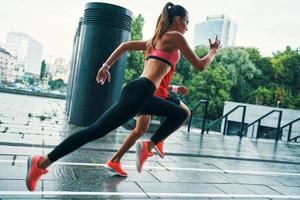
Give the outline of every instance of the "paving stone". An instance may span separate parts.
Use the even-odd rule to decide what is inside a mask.
[[[257,194],[264,195],[280,195],[280,193],[276,191],[270,187],[269,187],[266,185],[242,185],[245,187]]]
[[[222,191],[228,194],[255,194],[254,192],[248,189],[244,186],[239,184],[214,184],[214,186],[215,186],[221,190]]]
[[[138,182],[138,184],[143,190],[144,191],[148,193],[174,193],[175,190],[177,194],[178,193],[193,193],[218,194],[224,194],[224,192],[219,189],[212,184],[205,184],[185,183],[150,183]]]
[[[276,182],[276,178],[265,176],[252,175],[234,174],[227,174],[223,176],[225,176],[229,179],[236,183],[243,184],[253,184],[268,185],[272,185],[281,186],[282,184],[277,181]]]
[[[284,195],[295,195],[299,196],[300,195],[300,191],[299,187],[295,187],[281,186],[268,186],[271,188],[280,193]]]

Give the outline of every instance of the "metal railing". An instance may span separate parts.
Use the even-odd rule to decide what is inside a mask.
[[[192,121],[193,114],[198,107],[202,104],[204,104],[204,112],[202,124],[201,133],[202,134],[204,133],[206,120],[208,105],[208,100],[201,100],[197,102],[191,109],[191,113],[188,124],[188,130],[186,131],[190,132],[190,129]]]
[[[245,130],[247,135],[248,129],[249,127],[255,125],[253,124],[258,123],[258,127],[256,131],[256,138],[259,138],[259,129],[261,124],[261,120],[265,118],[271,114],[275,112],[278,112],[279,114],[277,126],[277,131],[275,141],[276,139],[276,143],[279,139],[280,135],[280,127],[282,116],[282,111],[280,110],[272,110],[261,117],[257,119],[251,123],[247,125]],[[252,134],[252,139],[253,137],[254,129],[253,127]]]
[[[296,119],[283,126],[282,128],[289,126],[288,136],[288,140],[287,138],[288,142],[295,140],[293,141],[297,142],[297,139],[300,138],[300,135],[299,135],[295,137],[291,138],[292,124],[300,120],[300,117]]]
[[[300,121],[300,117],[286,124],[281,127],[280,128],[280,133],[284,128],[288,127],[289,128],[288,130],[288,134],[287,141],[289,142],[295,140],[293,141],[297,142],[297,139],[300,138],[300,135],[299,135],[295,137],[291,138],[292,126],[295,122]],[[273,129],[275,130],[272,130],[268,132],[265,135],[264,133],[265,137],[267,135],[269,135],[275,132],[276,130],[277,132],[277,129]]]
[[[216,120],[212,123],[206,128],[207,133],[209,133],[210,128],[212,127],[221,120],[223,120],[225,117],[225,121],[223,131],[223,135],[227,135],[226,134],[228,123],[228,116],[236,110],[241,107],[242,109],[243,107],[243,111],[241,125],[240,129],[239,133],[240,132],[239,136],[241,137],[243,136],[242,132],[243,133],[245,118],[246,110],[246,106],[244,105],[239,105],[235,107],[224,115],[218,119]]]

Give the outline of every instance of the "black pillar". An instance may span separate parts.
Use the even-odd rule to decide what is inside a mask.
[[[103,3],[88,3],[86,6],[80,34],[78,54],[73,87],[72,92],[72,96],[70,109],[69,122],[76,125],[83,126],[88,126],[95,122],[112,104],[116,102],[123,84],[126,59],[126,55],[123,55],[114,65],[110,70],[112,81],[101,86],[96,81],[96,76],[99,69],[116,47],[121,43],[129,40],[131,31],[132,21],[132,14],[129,10],[119,6]]]

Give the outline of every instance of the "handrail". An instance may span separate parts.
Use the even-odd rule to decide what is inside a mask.
[[[289,126],[287,141],[289,142],[295,139],[296,139],[295,142],[299,136],[300,138],[300,135],[293,138],[289,138],[291,137],[292,125],[294,123],[298,121],[300,121],[300,117],[298,118],[297,118],[286,124],[280,127],[280,131],[281,131],[285,128]],[[276,131],[278,129],[273,129],[275,130],[272,130],[266,133],[265,135],[268,135]]]
[[[248,128],[258,122],[258,127],[257,131],[256,138],[258,138],[258,130],[260,126],[261,120],[266,117],[275,112],[279,112],[279,116],[278,121],[277,130],[276,141],[280,140],[279,139],[280,130],[278,129],[280,129],[280,125],[282,116],[282,111],[280,110],[272,110],[254,121],[246,126],[246,133],[248,130]],[[252,136],[253,138],[253,135]]]
[[[192,107],[190,111],[191,111],[191,113],[188,124],[188,132],[190,132],[190,130],[193,114],[194,110],[196,110],[201,103],[204,103],[205,107],[204,108],[204,114],[202,124],[201,134],[205,133],[204,132],[206,119],[208,104],[208,100],[204,100],[202,99],[200,100]]]
[[[288,142],[295,140],[293,141],[297,142],[297,140],[300,136],[300,135],[296,136],[297,137],[290,138],[291,136],[292,124],[300,120],[300,117],[296,119],[285,125],[286,126],[284,127],[289,126],[288,138]]]
[[[220,118],[216,120],[208,126],[206,130],[207,132],[208,133],[209,133],[209,129],[212,127],[218,122],[223,119],[226,118],[225,121],[224,130],[223,128],[223,133],[225,136],[225,133],[227,125],[227,120],[228,116],[236,110],[241,107],[244,108],[243,111],[242,121],[241,128],[241,132],[240,137],[242,137],[242,133],[244,128],[244,122],[245,118],[246,106],[244,105],[239,105],[235,107],[224,115],[220,117]]]
[[[205,100],[201,99],[201,100],[197,102],[193,108],[191,108],[191,110],[195,110],[200,104],[201,103],[205,103],[209,101],[207,100]]]
[[[299,135],[295,137],[290,139],[289,141],[295,140],[293,141],[297,142],[297,139],[300,138],[300,135]]]
[[[251,126],[255,123],[261,120],[274,112],[280,111],[278,110],[273,110],[267,113],[261,117],[252,122],[253,123],[248,124],[247,129],[250,125]]]

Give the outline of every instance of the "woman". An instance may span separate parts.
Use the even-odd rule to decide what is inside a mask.
[[[201,71],[208,67],[214,58],[220,45],[220,41],[216,38],[213,43],[209,40],[210,46],[210,50],[206,56],[202,58],[198,58],[196,54],[192,51],[183,35],[187,31],[187,27],[189,20],[187,11],[181,6],[167,3],[164,8],[158,20],[158,25],[156,28],[153,38],[148,41],[131,41],[120,44],[101,67],[97,73],[96,80],[99,84],[103,85],[106,81],[110,81],[111,77],[109,71],[110,67],[114,64],[123,53],[130,50],[146,50],[148,57],[143,72],[139,78],[128,83],[122,90],[119,100],[100,117],[94,124],[87,128],[71,135],[61,143],[46,156],[33,156],[28,158],[26,182],[27,187],[30,191],[34,191],[38,181],[42,175],[48,172],[47,168],[54,162],[77,149],[87,143],[102,137],[123,124],[132,118],[137,114],[148,114],[162,116],[166,118],[164,121],[149,141],[141,141],[137,143],[137,167],[139,172],[141,171],[143,164],[150,155],[152,150],[156,144],[163,140],[180,127],[187,117],[187,112],[177,105],[153,95],[155,91],[159,86],[163,78],[174,65],[179,55],[179,50],[187,60],[197,69]]]

